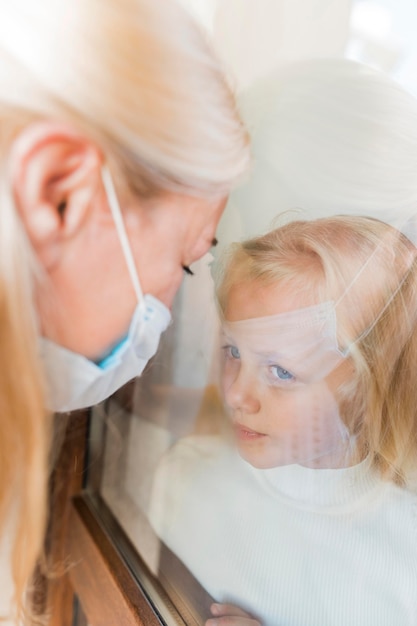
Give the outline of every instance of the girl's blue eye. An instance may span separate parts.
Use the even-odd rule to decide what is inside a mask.
[[[238,348],[234,346],[229,346],[229,350],[230,356],[234,359],[240,359],[240,354]]]
[[[270,368],[271,373],[277,378],[281,380],[292,380],[294,377],[290,372],[281,367],[277,365],[271,365]]]
[[[222,349],[224,350],[227,357],[233,359],[240,359],[240,353],[237,347],[232,345],[224,345]]]

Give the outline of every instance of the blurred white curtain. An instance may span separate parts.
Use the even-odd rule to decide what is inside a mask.
[[[182,4],[211,32],[217,47],[239,88],[248,86],[255,79],[270,71],[280,64],[293,60],[316,57],[343,56],[347,40],[352,0],[181,0]]]
[[[223,0],[217,4],[214,27],[214,37],[222,55],[236,77],[238,87],[246,87],[255,79],[269,72],[279,65],[294,60],[317,57],[343,56],[348,34],[351,0]]]

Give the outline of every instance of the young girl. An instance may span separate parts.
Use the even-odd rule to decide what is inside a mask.
[[[292,221],[261,237],[233,246],[217,285],[223,330],[223,365],[222,386],[232,428],[231,443],[216,437],[191,437],[180,442],[166,458],[157,474],[151,518],[158,533],[217,601],[238,605],[266,626],[352,626],[377,624],[381,626],[417,625],[417,413],[415,399],[417,360],[417,250],[402,233],[377,219],[339,216],[308,221]],[[207,624],[223,623],[215,618]]]

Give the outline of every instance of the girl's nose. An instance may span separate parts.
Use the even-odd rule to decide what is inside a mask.
[[[241,367],[240,371],[236,377],[225,389],[225,396],[226,402],[231,409],[240,410],[245,413],[249,413],[253,414],[258,413],[261,407],[261,404],[256,382],[251,376],[245,375]]]

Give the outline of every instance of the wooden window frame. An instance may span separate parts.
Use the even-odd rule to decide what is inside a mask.
[[[119,624],[125,626],[199,626],[208,616],[212,599],[198,583],[181,562],[165,545],[161,546],[160,573],[157,579],[150,573],[96,489],[102,467],[102,443],[106,428],[97,434],[89,410],[70,414],[62,448],[51,479],[51,512],[46,544],[47,555],[58,575],[48,578],[45,595],[51,626],[112,626]],[[65,573],[59,573],[64,563]],[[90,475],[87,488],[86,474]]]

